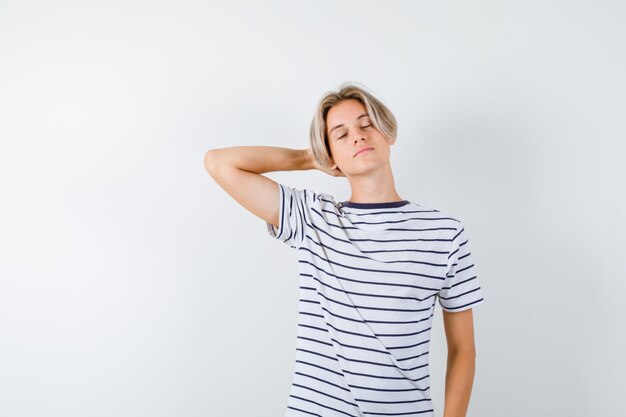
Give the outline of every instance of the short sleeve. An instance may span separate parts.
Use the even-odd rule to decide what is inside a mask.
[[[307,230],[310,223],[312,205],[317,195],[313,191],[306,189],[298,189],[279,183],[279,224],[277,229],[273,224],[266,222],[267,230],[270,236],[283,242],[292,248],[299,248],[306,237]]]
[[[457,229],[451,243],[451,247],[448,255],[447,272],[443,286],[439,292],[439,302],[442,308],[447,311],[454,312],[462,311],[476,306],[484,302],[484,296],[477,275],[477,270],[470,249],[468,237],[463,224],[459,222]]]

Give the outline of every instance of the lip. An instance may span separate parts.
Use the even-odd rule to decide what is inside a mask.
[[[355,153],[354,157],[355,157],[360,154],[364,152],[369,150],[373,150],[375,148],[370,147],[366,147],[360,150],[356,153]]]

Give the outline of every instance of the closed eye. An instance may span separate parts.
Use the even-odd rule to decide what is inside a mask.
[[[363,126],[363,128],[367,128],[372,126],[371,124],[369,125]],[[343,138],[346,134],[343,135],[337,138],[339,139]]]

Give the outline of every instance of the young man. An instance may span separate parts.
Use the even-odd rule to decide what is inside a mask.
[[[311,126],[310,147],[303,149],[257,146],[243,146],[209,150],[204,158],[207,171],[226,192],[246,209],[265,221],[269,235],[297,250],[300,273],[300,304],[295,373],[285,416],[339,416],[394,415],[432,417],[434,413],[430,392],[428,349],[436,297],[442,307],[448,350],[444,417],[464,417],[468,407],[474,375],[475,354],[472,307],[485,302],[469,249],[467,234],[460,220],[439,211],[404,199],[396,192],[390,161],[390,149],[396,140],[397,124],[393,115],[382,102],[358,86],[347,85],[337,92],[327,93],[321,100]],[[337,202],[332,195],[280,184],[262,175],[266,172],[317,169],[349,181],[352,193],[348,201]]]

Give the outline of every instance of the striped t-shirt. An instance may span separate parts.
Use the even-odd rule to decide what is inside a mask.
[[[467,233],[459,220],[437,210],[419,205],[408,200],[380,203],[336,202],[331,195],[279,184],[280,193],[279,227],[266,223],[270,235],[297,250],[299,266],[299,315],[297,332],[295,369],[285,416],[408,416],[433,417],[434,410],[430,394],[429,345],[436,297],[445,311],[457,312],[482,304],[484,300],[469,246]]]

